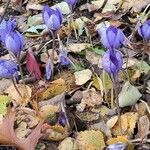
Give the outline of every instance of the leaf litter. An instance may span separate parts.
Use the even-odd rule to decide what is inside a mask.
[[[149,134],[150,120],[149,116],[150,110],[150,58],[149,39],[144,39],[138,34],[137,29],[141,23],[149,19],[150,0],[143,1],[133,0],[129,2],[128,0],[112,0],[111,2],[103,0],[94,0],[90,1],[73,0],[77,3],[72,7],[69,3],[70,0],[63,1],[31,0],[22,1],[16,0],[10,2],[4,17],[7,21],[12,15],[16,20],[16,29],[22,32],[26,44],[23,50],[19,55],[24,78],[22,78],[22,73],[20,69],[17,70],[17,75],[10,79],[5,79],[0,76],[0,144],[10,145],[18,149],[31,150],[52,148],[62,150],[101,150],[105,149],[110,150],[116,149],[123,150],[143,149],[150,150],[150,145]],[[105,70],[102,59],[108,45],[103,46],[103,41],[99,37],[97,31],[102,26],[104,19],[106,24],[114,26],[121,29],[127,38],[118,51],[121,51],[123,58],[123,65],[118,74],[117,81],[117,85],[114,86],[114,82],[112,76]],[[53,8],[59,8],[62,12],[64,18],[60,27],[55,36],[47,29],[47,24],[43,21],[42,14],[42,10],[46,4]],[[10,59],[19,65],[15,57],[9,52],[2,52],[8,48],[1,43],[0,48],[0,60],[5,59]],[[53,60],[51,63],[52,75],[49,80],[46,80],[46,72],[45,67],[49,59]],[[0,7],[0,12],[4,12],[6,1],[3,1]],[[60,43],[63,43],[62,56],[59,51]],[[117,102],[117,98],[119,102],[120,116],[118,115]],[[55,37],[55,44],[53,41]],[[111,71],[113,70],[110,65]]]

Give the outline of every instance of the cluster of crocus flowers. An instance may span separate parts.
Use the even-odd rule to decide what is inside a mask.
[[[123,45],[123,43],[125,38],[123,32],[119,29],[113,26],[105,27],[107,26],[103,24],[103,25],[99,30],[98,28],[98,32],[101,37],[101,41],[104,47],[107,49],[102,59],[102,64],[103,68],[110,76],[113,80],[118,73],[120,69],[121,69],[123,64],[123,60],[121,52],[117,50]]]

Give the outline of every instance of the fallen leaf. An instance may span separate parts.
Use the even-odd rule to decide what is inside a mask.
[[[92,44],[84,43],[76,43],[74,44],[70,44],[66,49],[70,52],[74,52],[75,53],[80,52],[92,46],[90,45]]]
[[[137,122],[138,126],[138,132],[136,136],[136,138],[142,138],[143,136],[146,140],[147,136],[145,137],[144,136],[149,132],[149,128],[150,124],[149,118],[145,115],[145,116],[140,117],[138,123]]]
[[[102,132],[97,130],[97,131],[92,130],[88,131],[89,130],[84,130],[86,131],[79,132],[76,138],[77,144],[79,148],[79,150],[103,150],[105,146],[104,138]]]
[[[50,128],[46,130],[46,135],[47,135],[46,139],[52,141],[61,141],[67,137],[68,135],[68,128],[67,127],[63,127],[59,125],[53,125],[55,126],[51,126]]]
[[[133,134],[134,129],[136,125],[136,123],[138,119],[138,114],[133,112],[130,112],[126,113],[122,115],[121,114],[120,120],[121,118],[121,129],[119,125],[119,119],[117,122],[111,129],[113,135],[116,136],[121,135],[125,135],[129,137]]]
[[[42,106],[39,111],[40,117],[42,117],[42,119],[48,119],[49,117],[49,119],[53,117],[55,114],[55,113],[59,112],[59,106],[53,105],[44,105],[46,106]]]
[[[120,107],[131,106],[135,104],[139,99],[142,95],[141,94],[135,86],[133,86],[128,82],[126,82],[123,86],[121,92],[120,91],[118,98],[119,96],[118,100],[119,98],[119,105]]]
[[[7,110],[7,105],[10,100],[10,97],[9,97],[5,95],[0,95],[0,109],[1,107],[0,112],[1,115],[5,115]]]
[[[24,86],[23,84],[20,84],[16,85],[22,96],[21,98],[20,96],[14,86],[15,85],[12,85],[4,91],[6,92],[4,93],[8,93],[8,95],[11,99],[15,101],[17,105],[25,105],[29,102],[31,95],[32,91],[30,87],[26,85]],[[27,91],[29,93],[26,93],[26,89]]]
[[[60,144],[59,143],[58,150],[78,150],[78,147],[75,139],[70,137],[65,138]]]
[[[98,105],[102,104],[103,100],[103,97],[100,92],[96,91],[93,87],[92,89],[89,89],[82,92],[83,96],[82,100],[81,98],[81,103],[77,106],[77,110],[82,112],[85,108],[98,106]]]
[[[15,133],[17,137],[21,139],[21,138],[25,138],[25,136],[29,134],[31,131],[30,129],[27,129],[27,123],[25,122],[21,122],[15,130]]]
[[[35,95],[37,95],[34,97],[36,97],[38,101],[40,101],[48,99],[60,94],[66,91],[66,84],[64,80],[60,78],[60,79],[55,80],[48,85],[47,84],[47,88],[44,88],[39,91],[37,91]]]
[[[0,80],[0,94],[3,94],[6,89],[12,85],[12,81],[9,79],[4,79],[4,78]]]
[[[75,81],[76,85],[83,85],[84,84],[91,79],[92,75],[92,74],[91,70],[87,69],[80,71],[74,73],[75,77]]]
[[[100,117],[99,113],[90,112],[86,111],[82,112],[76,112],[77,117],[81,120],[85,122],[90,122],[97,121]]]
[[[12,145],[18,148],[19,149],[27,150],[31,149],[29,150],[34,150],[38,142],[38,140],[44,135],[41,132],[43,125],[42,127],[43,123],[44,122],[39,123],[36,127],[30,134],[27,138],[23,139],[19,139],[16,135],[14,129],[15,114],[14,110],[13,112],[10,108],[7,111],[7,112],[1,124],[0,125],[0,143]]]
[[[113,126],[117,123],[118,119],[118,116],[113,116],[112,118],[107,121],[107,123],[106,123],[109,128],[115,127]]]

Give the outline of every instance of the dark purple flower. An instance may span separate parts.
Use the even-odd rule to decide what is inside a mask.
[[[141,37],[145,40],[150,40],[150,19],[146,21],[138,27],[138,32]]]
[[[52,63],[50,59],[48,59],[48,61],[46,65],[45,70],[46,74],[45,75],[47,80],[50,80],[52,73],[52,66],[51,68],[52,64]]]
[[[125,39],[125,37],[122,31],[119,29],[113,26],[109,26],[108,28],[103,27],[102,26],[103,30],[98,29],[98,33],[100,34],[102,43],[103,44],[105,48],[110,49],[117,49],[121,47],[122,46]]]
[[[72,12],[73,8],[74,9],[77,2],[77,0],[65,0],[66,4],[67,2],[70,8]]]
[[[0,60],[0,77],[5,78],[12,78],[14,74],[15,75],[16,74],[18,69],[17,68],[16,62],[15,64],[13,61],[7,60]]]
[[[64,127],[65,126],[67,122],[64,112],[60,112],[59,118],[58,119],[58,123]]]
[[[112,75],[113,77],[118,74],[119,70],[121,69],[123,64],[123,60],[122,55],[120,51],[117,51],[107,50],[104,55],[102,59],[102,64],[103,68],[110,76]]]
[[[16,31],[15,31],[8,33],[6,36],[5,42],[6,46],[6,48],[7,50],[12,52],[15,56],[18,56],[23,48],[24,42],[22,35],[18,32]]]
[[[61,11],[57,8],[55,9],[53,9],[48,6],[44,6],[43,10],[42,11],[42,15],[44,22],[51,32],[52,31],[57,31],[60,27],[63,19]]]
[[[13,31],[14,31],[16,24],[15,25],[15,20],[11,18],[7,21],[5,20],[4,19],[0,25],[0,39],[3,45],[4,47],[5,45],[5,39],[7,34]]]

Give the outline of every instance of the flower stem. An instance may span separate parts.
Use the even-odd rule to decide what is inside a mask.
[[[51,31],[53,40],[52,47],[52,54],[51,59],[52,65],[51,63],[52,67],[51,65],[52,71],[52,80],[54,76],[54,53],[56,49],[55,41],[56,37],[56,32],[52,32]]]
[[[14,80],[14,79],[13,77],[12,82],[13,84],[20,97],[23,98],[23,97],[16,84]]]
[[[25,79],[24,78],[22,69],[21,64],[18,56],[17,58],[17,62],[19,66],[19,69],[23,83],[24,89],[26,94],[23,96],[27,97],[25,96],[29,97],[28,91],[26,86],[25,83]]]
[[[114,89],[116,100],[117,109],[118,119],[120,130],[122,134],[122,129],[121,120],[121,116],[119,104],[119,97],[118,99],[119,92],[119,88],[118,84],[119,86],[118,81],[118,76],[114,77],[113,78],[113,83]]]

